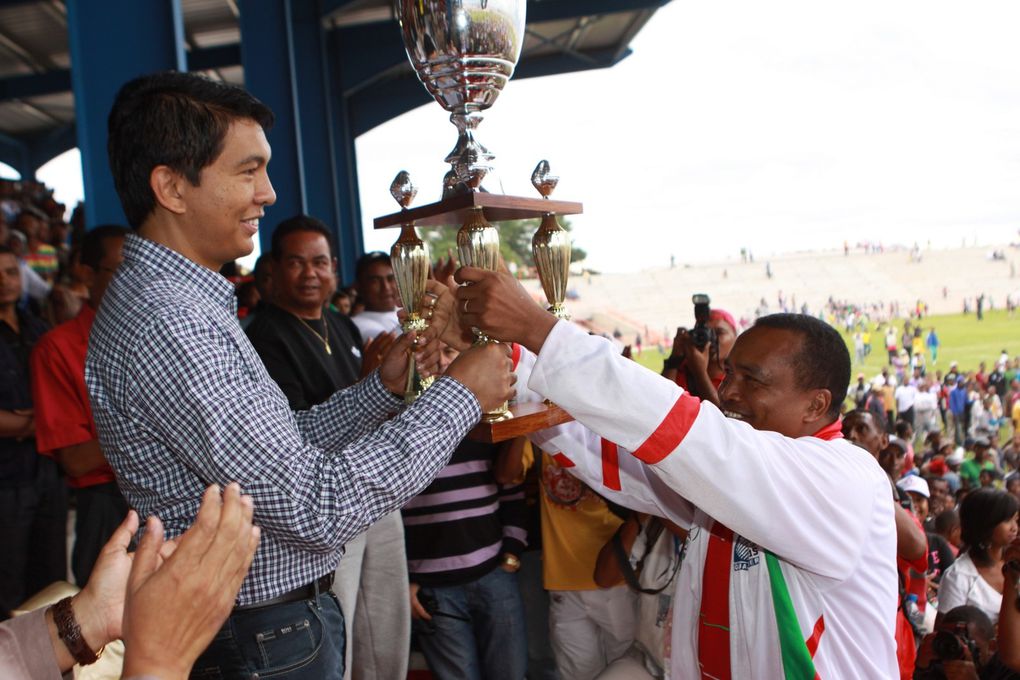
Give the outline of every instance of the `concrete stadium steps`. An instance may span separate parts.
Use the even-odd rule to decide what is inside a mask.
[[[932,314],[961,312],[964,297],[974,300],[982,292],[999,308],[1004,307],[1007,294],[1020,301],[1020,248],[1005,246],[922,251],[921,262],[912,262],[907,249],[875,254],[852,251],[848,257],[841,251],[791,254],[770,258],[773,278],[766,277],[766,261],[760,259],[751,264],[732,261],[654,269],[638,273],[572,276],[569,287],[579,298],[566,303],[574,318],[591,320],[593,326],[609,333],[617,327],[627,339],[640,332],[646,345],[655,344],[666,331],[670,341],[676,326],[693,324],[692,293],[709,293],[713,306],[727,309],[737,317],[751,318],[762,297],[771,311],[777,311],[777,295],[781,290],[788,301],[795,297],[798,307],[805,301],[813,314],[831,297],[860,304],[881,303],[887,312],[890,302],[899,302],[901,315],[907,315],[919,299],[927,303]],[[536,279],[524,282],[528,289],[541,298],[541,289]],[[1005,252],[1006,261],[992,261],[988,256],[994,248]],[[943,285],[948,288],[948,296],[943,299]],[[1010,277],[1011,263],[1015,274]]]

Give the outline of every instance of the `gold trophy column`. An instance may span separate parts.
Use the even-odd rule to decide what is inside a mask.
[[[457,235],[458,254],[462,265],[475,267],[492,271],[496,270],[500,260],[498,231],[486,220],[482,207],[476,207],[468,211],[467,218]],[[483,415],[483,421],[490,423],[506,420],[512,417],[505,401],[500,407]],[[499,342],[488,337],[482,329],[473,328],[476,337],[475,345]]]
[[[418,236],[412,219],[402,223],[400,236],[391,249],[391,263],[402,305],[408,315],[402,324],[404,332],[414,331],[421,333],[427,329],[429,321],[423,316],[422,299],[425,293],[430,264],[429,248]],[[405,212],[416,195],[417,190],[406,171],[400,171],[391,184],[390,193]],[[413,353],[409,358],[408,376],[404,396],[406,403],[411,403],[433,383],[433,377],[421,378],[417,372]]]

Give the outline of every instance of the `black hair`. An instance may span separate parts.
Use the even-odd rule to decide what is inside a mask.
[[[872,412],[866,409],[854,408],[842,415],[842,429],[844,436],[848,436],[851,431],[850,427],[855,419],[860,419],[869,418],[876,431],[881,434],[883,431],[883,426],[877,420]]]
[[[995,639],[995,627],[986,613],[977,607],[970,605],[961,605],[954,608],[945,614],[943,621],[944,624],[953,625],[959,623],[972,624],[976,632],[982,637],[984,641],[991,641]]]
[[[231,123],[240,119],[253,120],[266,131],[273,125],[274,117],[270,109],[242,88],[190,73],[162,72],[136,78],[123,86],[117,95],[108,118],[108,155],[115,186],[129,224],[136,230],[156,207],[155,197],[150,185],[151,172],[156,166],[165,165],[184,176],[194,186],[199,186],[201,170],[215,162],[222,151],[225,137]]]
[[[383,262],[387,264],[391,264],[391,259],[389,254],[382,251],[374,251],[363,255],[357,260],[355,268],[355,281],[360,281],[369,266],[379,262]]]
[[[284,238],[294,233],[303,232],[311,232],[320,234],[325,238],[328,245],[331,257],[335,257],[336,253],[334,248],[332,231],[320,220],[306,215],[300,214],[289,218],[279,223],[273,232],[271,239],[271,257],[278,262],[283,253],[282,243]]]
[[[940,534],[947,532],[959,524],[959,517],[956,509],[948,509],[936,515],[934,524],[936,532]]]
[[[794,368],[797,385],[803,389],[825,389],[830,392],[831,400],[827,416],[839,417],[841,406],[846,398],[851,376],[851,360],[846,344],[838,331],[826,323],[810,315],[787,313],[779,313],[760,317],[753,326],[791,331],[799,334],[802,340],[799,353],[787,359]]]
[[[905,439],[907,439],[907,434],[911,426],[909,422],[903,419],[898,419],[895,424],[894,428],[898,437]]]
[[[17,256],[14,250],[10,248],[7,244],[0,244],[0,255],[13,255],[17,260]]]
[[[128,233],[128,229],[122,226],[113,224],[103,224],[87,231],[80,246],[79,259],[80,263],[89,267],[95,271],[99,270],[101,261],[106,256],[106,240],[112,238],[123,237]]]
[[[984,566],[990,563],[988,552],[989,547],[988,543],[997,525],[1013,517],[1020,509],[1020,502],[1014,495],[1001,490],[986,487],[975,490],[967,494],[960,504],[959,513],[961,528],[961,538],[967,548],[972,560],[978,566]]]
[[[844,421],[854,417],[862,417],[866,416],[870,417],[874,420],[874,414],[870,411],[866,409],[860,408],[855,408],[846,412],[843,416]]]

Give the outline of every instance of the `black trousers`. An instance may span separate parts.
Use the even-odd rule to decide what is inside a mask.
[[[67,575],[67,491],[64,479],[55,461],[49,458],[40,456],[35,480],[30,483],[0,489],[0,607],[0,616],[6,616],[26,599],[54,581],[66,580]]]
[[[103,547],[123,520],[128,512],[128,505],[120,493],[114,481],[83,488],[74,489],[77,506],[76,510],[75,541],[72,553],[72,568],[77,584],[82,587],[86,584],[96,561]]]

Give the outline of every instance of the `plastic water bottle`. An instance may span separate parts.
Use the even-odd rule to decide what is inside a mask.
[[[913,629],[916,631],[922,630],[924,623],[924,614],[920,609],[918,605],[918,598],[916,594],[907,594],[904,604],[904,612]]]

